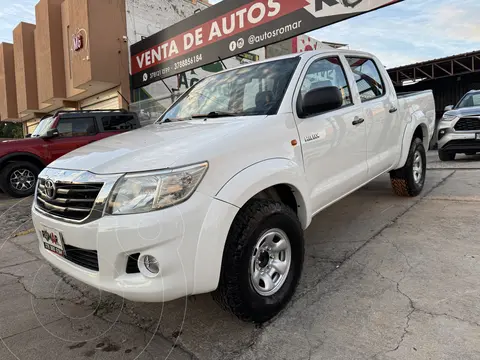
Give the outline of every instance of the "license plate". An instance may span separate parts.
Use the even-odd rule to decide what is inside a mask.
[[[480,133],[476,133],[476,139],[479,140],[480,140]]]
[[[65,255],[65,252],[62,238],[61,233],[57,230],[41,226],[39,230],[39,235],[42,242],[43,242],[44,248],[57,254],[63,256]]]

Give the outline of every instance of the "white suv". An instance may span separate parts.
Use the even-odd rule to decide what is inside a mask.
[[[438,126],[437,139],[439,159],[443,161],[450,161],[454,160],[457,153],[464,153],[467,155],[474,155],[480,151],[480,90],[472,90],[463,96],[457,105],[453,106],[448,106],[444,109],[446,110]]]

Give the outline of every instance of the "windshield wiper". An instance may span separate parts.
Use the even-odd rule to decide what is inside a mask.
[[[190,117],[195,118],[211,118],[226,117],[230,117],[239,116],[239,114],[237,113],[226,112],[220,111],[213,111],[207,114],[195,114]]]
[[[166,123],[175,122],[187,120],[187,118],[167,118],[156,122],[154,123],[159,124]]]

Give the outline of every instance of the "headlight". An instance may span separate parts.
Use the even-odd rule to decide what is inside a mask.
[[[128,174],[121,178],[114,188],[108,204],[107,213],[114,215],[141,213],[157,210],[178,204],[188,199],[193,193],[199,184],[208,168],[208,162],[181,168],[163,171]]]
[[[443,121],[452,121],[456,119],[458,117],[454,115],[450,115],[447,114],[443,115],[442,120]]]

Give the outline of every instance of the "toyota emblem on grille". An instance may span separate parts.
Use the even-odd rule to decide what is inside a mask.
[[[44,189],[45,187],[45,194],[48,198],[53,199],[55,198],[56,194],[56,190],[55,183],[51,180],[49,179],[45,181]]]

